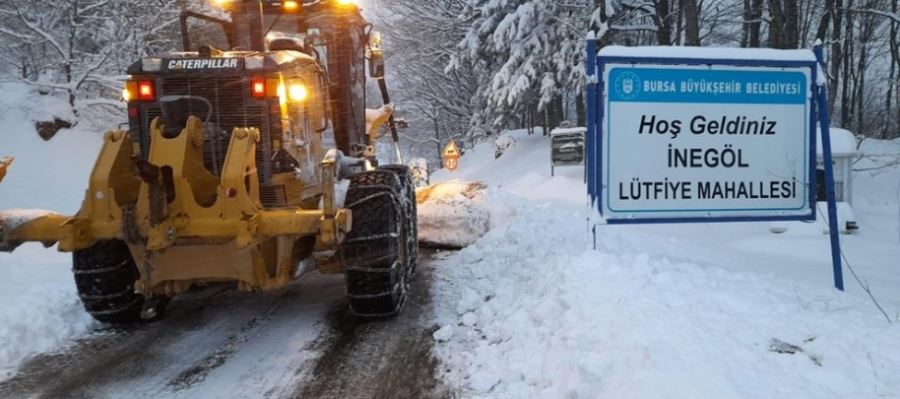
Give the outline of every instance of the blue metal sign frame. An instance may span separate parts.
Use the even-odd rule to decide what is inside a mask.
[[[809,108],[809,161],[807,193],[808,197],[806,207],[808,213],[804,215],[764,216],[738,216],[643,218],[638,219],[606,218],[606,224],[643,224],[688,223],[756,222],[771,221],[816,221],[816,110],[815,105],[817,72],[816,61],[787,61],[765,60],[674,58],[648,57],[589,57],[588,68],[589,83],[588,88],[588,158],[587,166],[589,191],[594,206],[603,214],[603,199],[601,195],[603,188],[603,137],[604,131],[603,124],[605,119],[604,98],[605,85],[603,73],[607,64],[624,64],[639,65],[643,64],[685,66],[710,66],[789,68],[808,68],[810,72],[809,93],[811,94],[807,104]],[[593,43],[594,51],[588,54],[596,54],[596,42]],[[592,47],[590,39],[587,47]]]

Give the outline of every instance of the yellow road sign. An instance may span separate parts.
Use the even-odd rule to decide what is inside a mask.
[[[458,167],[461,154],[459,149],[455,142],[451,140],[447,145],[444,150],[442,154],[442,158],[445,168],[451,171],[455,171]]]

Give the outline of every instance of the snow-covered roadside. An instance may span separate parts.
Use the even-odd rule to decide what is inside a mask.
[[[861,298],[842,295],[827,288],[673,261],[648,254],[641,248],[648,245],[614,230],[602,232],[598,251],[585,251],[584,217],[527,204],[517,213],[525,215],[506,227],[493,230],[482,240],[448,260],[437,290],[443,298],[441,322],[456,329],[449,341],[438,345],[438,353],[452,370],[448,378],[468,397],[517,398],[525,397],[744,398],[863,398],[886,397],[900,393],[900,328],[886,324]],[[806,352],[794,356],[769,351],[773,338],[799,346]]]
[[[598,250],[589,249],[585,209],[577,203],[584,191],[574,176],[551,179],[543,174],[540,156],[546,150],[541,137],[520,137],[518,147],[495,162],[485,154],[494,150],[486,145],[461,159],[461,171],[452,178],[478,179],[522,196],[511,200],[518,216],[507,225],[495,227],[480,241],[444,261],[435,291],[441,329],[436,334],[436,352],[448,371],[445,377],[466,397],[505,398],[615,397],[636,398],[900,398],[900,326],[888,324],[862,295],[837,293],[818,277],[804,276],[805,267],[797,269],[794,280],[770,271],[795,268],[796,256],[775,256],[765,247],[747,246],[743,252],[708,250],[697,256],[691,248],[720,246],[720,242],[751,239],[742,225],[702,226],[673,235],[682,225],[664,229],[604,227],[598,231]],[[827,237],[772,237],[799,253],[820,250],[811,244]],[[784,349],[785,343],[798,346],[796,355],[777,353],[771,348]],[[755,257],[769,264],[754,268]],[[719,241],[720,229],[732,232]],[[446,173],[437,173],[436,180],[450,178]],[[867,263],[887,262],[874,256]]]
[[[451,180],[417,190],[418,216],[418,231],[420,244],[441,247],[462,248],[474,243],[494,227],[501,226],[514,216],[514,211],[500,197],[502,193],[478,183],[468,183],[457,180]]]
[[[35,119],[66,112],[64,102],[45,96],[32,95],[25,87],[17,85],[2,85],[4,95],[0,102],[0,156],[15,156],[16,160],[0,187],[0,210],[21,209],[45,209],[70,214],[80,207],[90,171],[100,147],[102,136],[81,126],[60,132],[50,143],[44,142],[35,133],[33,124]],[[71,339],[85,334],[95,326],[78,299],[71,271],[71,255],[58,253],[54,248],[46,249],[39,245],[29,243],[10,254],[0,254],[0,272],[4,276],[0,281],[0,380],[7,379],[25,359],[35,354],[59,349],[70,343]]]

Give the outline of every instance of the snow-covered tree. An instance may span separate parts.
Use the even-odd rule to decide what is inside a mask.
[[[177,37],[177,18],[182,2],[177,0],[128,1],[94,0],[46,0],[38,2],[25,0],[0,0],[0,55],[7,64],[14,65],[16,69],[5,71],[7,79],[11,78],[34,86],[43,92],[58,91],[64,92],[75,115],[83,107],[99,104],[122,106],[116,99],[121,90],[124,70],[128,64],[150,51],[171,47]]]
[[[460,21],[471,21],[467,34],[459,44],[458,52],[451,64],[451,71],[465,66],[474,70],[480,80],[475,99],[478,108],[473,118],[474,127],[495,130],[526,123],[527,116],[537,114],[543,116],[540,125],[555,127],[565,118],[564,108],[571,102],[581,104],[580,95],[584,85],[584,37],[596,3],[586,0],[470,0],[465,11],[460,17]],[[580,99],[571,98],[572,93]]]
[[[376,27],[384,33],[384,45],[388,58],[388,77],[401,116],[410,121],[410,128],[404,131],[404,138],[413,156],[429,157],[436,165],[443,147],[450,138],[461,142],[468,128],[473,109],[473,99],[478,83],[474,73],[467,69],[445,70],[456,50],[456,45],[465,35],[466,25],[460,24],[457,18],[466,7],[466,0],[376,0],[372,7]]]

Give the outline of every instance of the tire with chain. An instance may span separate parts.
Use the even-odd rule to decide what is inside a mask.
[[[73,254],[73,272],[78,293],[86,311],[98,321],[116,324],[133,323],[142,321],[142,314],[145,298],[135,292],[134,285],[140,276],[136,265],[126,244],[121,241],[102,241],[87,249],[78,251]],[[156,314],[160,315],[165,305],[164,301],[156,306]]]
[[[405,243],[408,231],[402,184],[396,173],[386,170],[378,170],[359,174],[352,177],[344,205],[352,212],[353,226],[340,248],[340,256],[344,263],[347,292],[352,313],[366,317],[384,317],[396,315],[403,307],[407,294],[410,270]]]
[[[418,237],[417,210],[416,193],[411,171],[407,166],[399,165],[387,165],[380,168],[397,174],[403,188],[403,193],[405,200],[405,206],[408,217],[407,220],[407,231],[411,233],[407,235],[406,245],[412,271],[411,275],[414,275],[416,271],[419,252]]]

